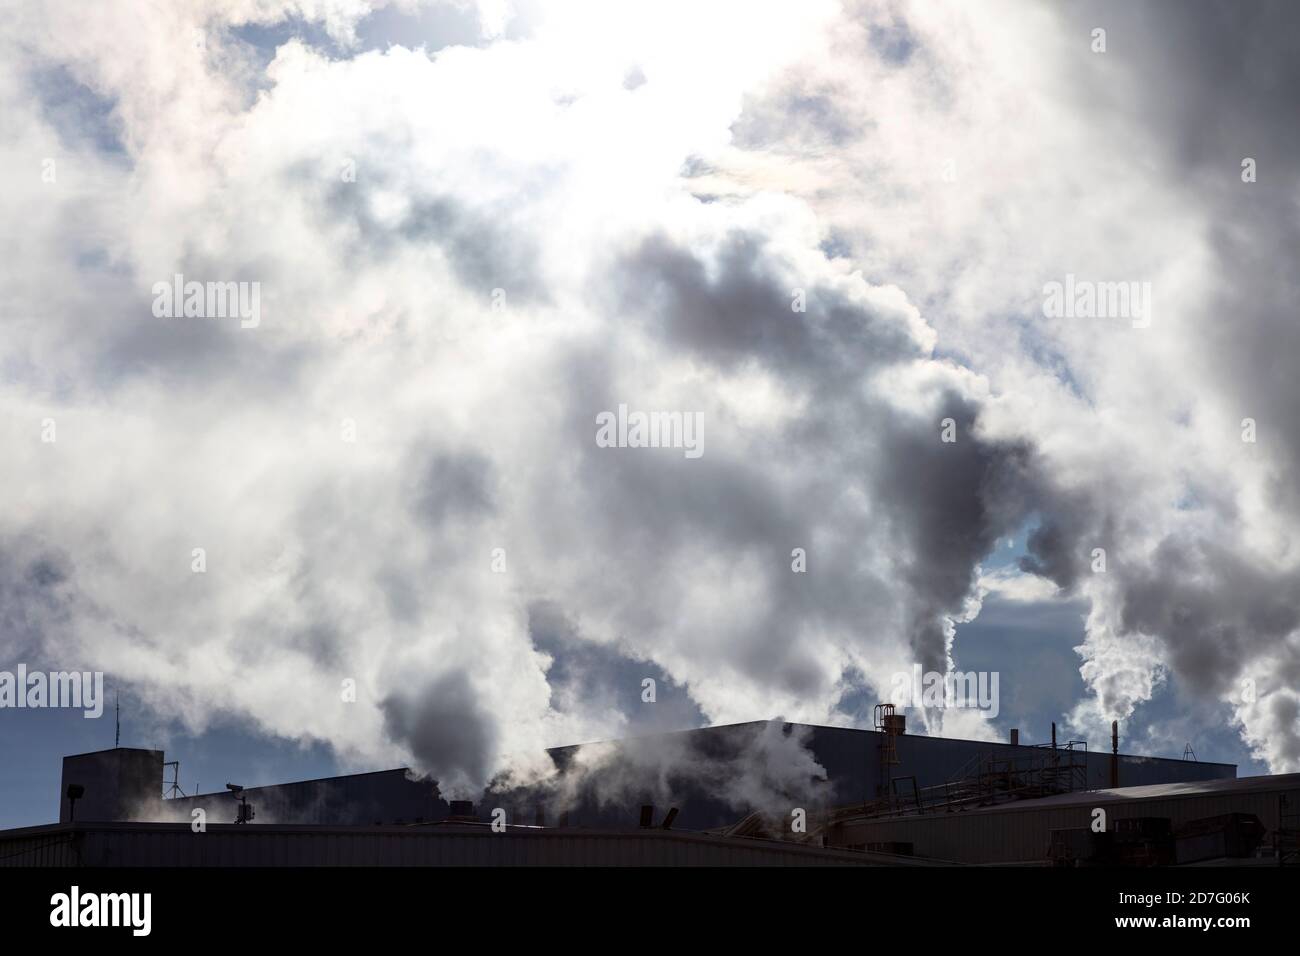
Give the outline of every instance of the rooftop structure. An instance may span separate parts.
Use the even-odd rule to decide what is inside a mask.
[[[557,774],[542,787],[486,792],[476,801],[446,799],[435,782],[401,768],[188,796],[164,797],[162,751],[121,748],[64,758],[59,824],[0,833],[20,862],[158,862],[188,865],[299,863],[471,864],[633,862],[652,863],[839,864],[1037,863],[1100,859],[1112,851],[1084,835],[1099,807],[1119,827],[1155,827],[1160,862],[1175,862],[1175,837],[1182,834],[1184,856],[1217,849],[1239,857],[1271,835],[1288,833],[1290,808],[1300,808],[1300,775],[1237,780],[1234,765],[1120,754],[1095,751],[1076,741],[999,743],[908,735],[904,716],[886,707],[873,730],[758,721],[550,750]]]

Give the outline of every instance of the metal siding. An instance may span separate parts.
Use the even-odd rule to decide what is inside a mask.
[[[1015,809],[974,811],[851,824],[844,827],[844,843],[855,844],[888,841],[912,842],[915,855],[956,862],[1039,862],[1046,859],[1050,829],[1085,827],[1091,823],[1091,805],[1081,804],[1076,806],[1036,809],[1023,805]],[[1189,821],[1231,812],[1254,813],[1269,830],[1278,827],[1278,796],[1285,793],[1293,800],[1300,800],[1300,789],[1281,787],[1275,790],[1260,790],[1237,793],[1229,792],[1184,797],[1118,800],[1100,796],[1095,805],[1106,808],[1109,821],[1145,816],[1168,817],[1175,828]]]
[[[432,782],[407,779],[405,769],[394,770],[248,788],[243,793],[256,812],[255,824],[299,824],[345,826],[393,825],[400,819],[403,824],[414,823],[418,817],[430,823],[445,818],[449,806],[435,795],[435,786]],[[210,793],[162,801],[159,822],[188,820],[190,810],[200,806],[208,812],[210,823],[233,823],[235,800],[229,793]]]
[[[489,829],[461,832],[439,827],[420,828],[344,830],[340,828],[210,826],[207,833],[195,834],[185,824],[103,824],[76,828],[84,845],[84,865],[165,866],[242,865],[586,865],[879,865],[886,860],[866,854],[780,844],[775,842],[662,831],[603,832],[555,830],[519,831],[496,834]],[[10,837],[0,834],[0,865],[77,865],[72,857],[28,851],[71,831],[56,828]]]
[[[876,799],[880,778],[880,733],[853,728],[787,724],[789,733],[807,734],[806,745],[826,772],[833,792],[825,794],[827,805],[844,806]],[[1039,747],[904,734],[894,738],[901,763],[893,768],[893,777],[914,776],[919,787],[940,785],[958,776],[981,755],[994,753],[1001,757],[1043,757],[1044,751]],[[1234,765],[1120,755],[1121,785],[1235,778]],[[744,810],[729,805],[708,793],[698,793],[688,789],[673,794],[670,803],[679,807],[678,827],[698,830],[729,825],[744,815]],[[699,756],[742,750],[768,722],[752,722],[662,735],[663,739],[681,737]],[[571,822],[589,826],[621,826],[634,819],[635,804],[646,801],[629,800],[627,806],[601,806],[596,800],[582,800],[570,816]],[[1108,785],[1110,777],[1110,753],[1092,750],[1086,759],[1089,784],[1094,789]],[[560,767],[566,766],[579,747],[564,747],[549,751]],[[636,748],[652,737],[613,742],[617,747]]]

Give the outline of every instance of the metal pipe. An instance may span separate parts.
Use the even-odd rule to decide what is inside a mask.
[[[1111,777],[1110,786],[1113,788],[1119,788],[1119,758],[1118,760],[1119,748],[1118,721],[1112,721],[1112,746],[1111,769]]]

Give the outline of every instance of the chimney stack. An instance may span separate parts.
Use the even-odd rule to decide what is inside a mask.
[[[1019,730],[1013,727],[1010,731],[1010,744],[1014,746],[1019,746]]]
[[[1118,757],[1119,751],[1118,721],[1112,721],[1112,742],[1111,775],[1110,786],[1113,788],[1119,788],[1119,761]]]

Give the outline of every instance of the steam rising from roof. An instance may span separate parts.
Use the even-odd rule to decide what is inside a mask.
[[[691,30],[664,7],[558,9],[512,25],[494,13],[479,48],[349,48],[368,3],[212,3],[166,6],[142,25],[124,4],[20,4],[0,52],[0,94],[14,167],[35,172],[52,155],[57,179],[30,176],[0,198],[5,220],[24,223],[23,242],[6,245],[0,391],[10,502],[0,517],[0,620],[26,647],[130,682],[159,715],[198,733],[219,713],[243,714],[270,736],[329,741],[345,765],[409,762],[457,793],[504,774],[537,780],[545,747],[650,727],[642,680],[654,679],[683,721],[721,723],[774,715],[817,724],[854,720],[839,704],[855,690],[880,697],[898,670],[948,670],[961,623],[980,612],[982,563],[1000,540],[1030,530],[1020,570],[1091,606],[1080,654],[1090,698],[1061,704],[1083,733],[1135,714],[1169,678],[1237,720],[1244,740],[1277,771],[1300,767],[1296,462],[1293,314],[1296,199],[1300,191],[1294,124],[1279,123],[1298,86],[1289,10],[1265,6],[1252,22],[1104,6],[1114,44],[1103,64],[1080,39],[1077,5],[1009,18],[955,4],[720,4],[691,12]],[[761,733],[756,764],[713,766],[688,753],[587,750],[606,800],[636,779],[687,773],[755,805],[817,775],[796,739]],[[1068,272],[1154,282],[1158,313],[1151,329],[1043,318],[1040,289]],[[261,282],[259,329],[152,316],[147,289],[178,272],[200,279]],[[704,457],[595,444],[596,415],[620,406],[702,414],[710,437]],[[266,62],[234,28],[292,13],[326,29],[341,54],[289,40]],[[1247,75],[1200,76],[1228,49],[1253,65]],[[1261,180],[1243,185],[1237,162],[1258,153]],[[34,79],[54,65],[72,79],[55,89]],[[1241,442],[1241,418],[1259,420],[1259,442]],[[204,42],[180,56],[177,39],[197,29]],[[1201,123],[1203,100],[1229,122]]]

